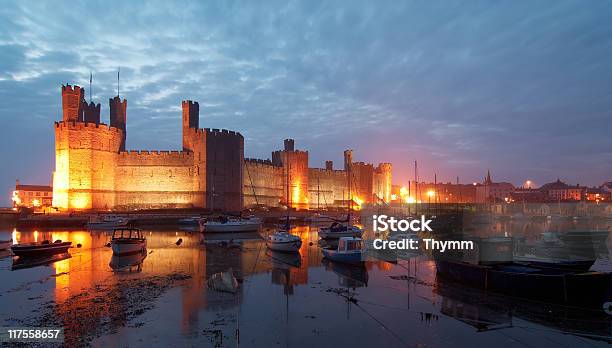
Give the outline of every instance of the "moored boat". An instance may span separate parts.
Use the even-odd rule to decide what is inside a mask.
[[[274,251],[291,252],[298,252],[302,244],[302,240],[299,236],[291,234],[284,230],[280,230],[271,234],[267,236],[266,241],[266,245],[269,249]]]
[[[133,255],[146,252],[146,239],[143,235],[141,229],[131,228],[121,228],[117,229],[114,229],[110,244],[114,255],[117,256],[122,256]]]
[[[198,216],[189,216],[191,217],[187,217],[179,219],[178,222],[179,225],[188,226],[193,226],[198,225],[199,221],[202,218]]]
[[[245,218],[232,218],[222,217],[218,220],[200,219],[199,222],[199,228],[201,233],[220,233],[243,232],[249,232],[258,231],[261,226],[261,219],[255,217]]]
[[[539,267],[514,263],[503,263],[487,265],[481,265],[449,260],[436,260],[437,275],[448,279],[474,287],[513,296],[547,302],[568,305],[601,309],[604,304],[612,301],[612,273],[594,272],[585,272],[566,269]]]
[[[338,239],[344,237],[354,237],[359,238],[363,235],[363,230],[356,226],[352,225],[348,223],[342,223],[334,222],[330,227],[324,228],[319,229],[319,237],[325,239]]]
[[[362,261],[362,257],[364,252],[363,247],[362,239],[353,237],[341,237],[336,248],[330,247],[321,249],[324,257],[333,261],[347,263],[358,263]]]
[[[129,222],[128,218],[117,216],[105,216],[101,217],[92,217],[87,224],[88,229],[110,229],[127,226]]]
[[[60,240],[56,240],[55,242],[45,241],[32,243],[22,244],[15,244],[11,246],[11,250],[16,256],[25,257],[36,257],[40,256],[57,254],[66,253],[70,247],[72,243],[70,242],[64,242]]]

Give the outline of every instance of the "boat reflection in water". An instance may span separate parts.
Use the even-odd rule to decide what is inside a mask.
[[[145,249],[140,252],[136,254],[123,255],[119,255],[113,254],[110,261],[109,265],[114,272],[141,272],[144,260],[147,256],[147,250]]]
[[[368,283],[368,272],[364,263],[358,264],[350,264],[335,262],[324,258],[321,262],[325,267],[326,270],[330,270],[338,275],[338,283],[342,288],[353,289],[361,287],[367,287]]]
[[[301,260],[301,255],[298,253],[291,253],[271,250],[267,250],[266,253],[272,260],[273,270],[278,269],[288,269],[292,267],[300,268],[302,263]]]
[[[479,332],[511,328],[519,328],[548,331],[552,330],[566,334],[571,334],[612,343],[612,316],[607,315],[602,311],[582,310],[578,308],[536,302],[498,295],[474,289],[465,288],[455,283],[442,278],[437,278],[434,292],[442,296],[441,313],[474,327]]]
[[[14,257],[11,269],[12,270],[26,269],[41,266],[47,266],[59,261],[65,260],[71,257],[70,253],[66,252],[60,254],[46,255],[38,257]]]

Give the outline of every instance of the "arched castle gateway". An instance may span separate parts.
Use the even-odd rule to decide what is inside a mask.
[[[392,164],[382,163],[376,166],[352,160],[352,150],[345,151],[344,170],[334,170],[332,161],[326,161],[325,168],[309,168],[308,151],[295,150],[294,139],[285,139],[283,150],[272,152],[272,160],[244,159],[244,139],[240,133],[226,130],[199,128],[199,103],[191,101],[182,101],[182,151],[126,151],[127,101],[117,96],[109,100],[110,124],[100,123],[100,104],[85,103],[84,90],[78,86],[62,85],[62,121],[55,122],[56,165],[53,177],[53,206],[65,210],[81,210],[181,208],[193,207],[229,211],[238,211],[254,205],[276,206],[287,203],[299,208],[345,206],[348,198],[347,167],[351,167],[353,199],[359,202],[390,202]],[[289,198],[286,193],[287,168],[289,168],[290,186]]]

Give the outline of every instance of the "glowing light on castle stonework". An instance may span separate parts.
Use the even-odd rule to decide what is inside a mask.
[[[68,209],[68,193],[69,185],[68,162],[68,152],[64,150],[56,149],[56,169],[53,175],[53,191],[52,206],[62,209]]]
[[[18,191],[13,191],[12,194],[12,198],[13,206],[17,206],[21,205],[21,200],[18,194]]]
[[[361,210],[361,206],[363,205],[364,201],[363,199],[357,196],[353,196],[352,199],[355,205],[353,205],[353,209],[356,210]]]

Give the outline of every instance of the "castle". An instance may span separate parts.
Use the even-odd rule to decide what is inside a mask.
[[[293,139],[285,139],[283,150],[273,151],[271,160],[244,159],[244,138],[240,133],[226,130],[199,128],[199,103],[187,100],[182,102],[182,151],[145,151],[126,150],[127,100],[116,97],[109,99],[110,124],[102,123],[100,118],[101,104],[87,103],[84,98],[84,89],[78,86],[64,85],[62,89],[62,121],[55,122],[55,142],[56,166],[53,175],[53,206],[63,210],[121,210],[194,207],[227,211],[239,211],[246,207],[288,204],[300,209],[345,206],[349,199],[349,183],[353,204],[391,202],[391,163],[382,163],[377,166],[360,162],[353,162],[351,150],[345,150],[343,170],[334,170],[332,161],[326,161],[325,168],[309,168],[308,151],[295,150]],[[289,176],[289,194],[285,193]]]

